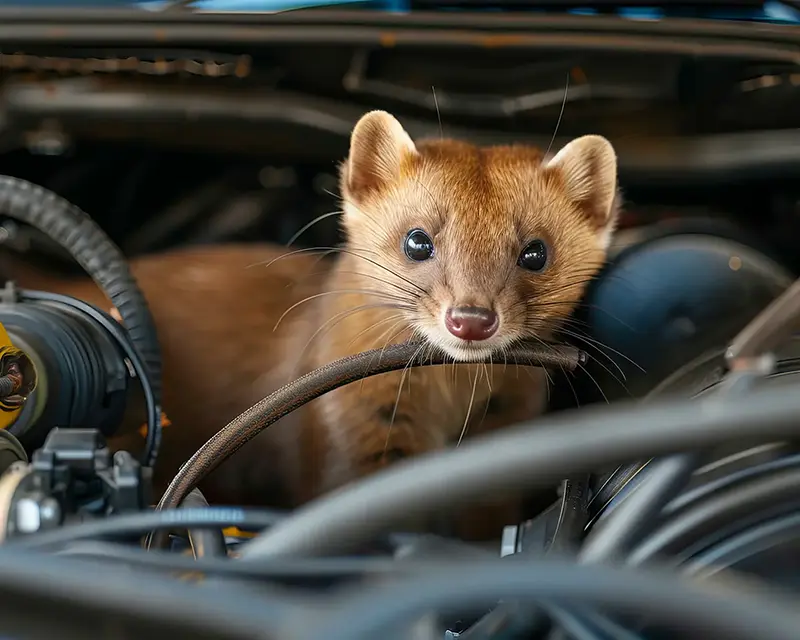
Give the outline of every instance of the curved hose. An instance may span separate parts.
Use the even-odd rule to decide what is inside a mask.
[[[34,227],[65,248],[107,296],[118,311],[134,345],[141,355],[149,372],[151,389],[160,413],[162,391],[161,354],[154,323],[145,299],[130,271],[125,257],[121,251],[86,213],[49,190],[24,180],[8,176],[0,176],[0,212]],[[156,440],[147,466],[152,466],[157,456],[160,432],[159,425],[151,431]]]
[[[366,377],[401,369],[405,367],[442,364],[445,360],[445,354],[426,356],[424,360],[417,357],[419,343],[407,342],[346,357],[310,372],[274,392],[230,422],[206,442],[181,468],[161,498],[158,509],[176,508],[189,492],[207,475],[259,433],[282,417],[317,397],[342,386]],[[574,347],[546,345],[523,345],[510,349],[506,355],[507,363],[534,366],[558,366],[570,371],[585,361],[586,355]],[[163,549],[167,542],[164,535],[154,535],[152,544]]]

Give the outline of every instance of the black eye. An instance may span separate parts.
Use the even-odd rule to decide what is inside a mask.
[[[426,232],[420,229],[415,229],[408,232],[404,242],[404,251],[407,257],[414,261],[424,261],[432,257],[434,252],[433,242]]]
[[[547,247],[543,241],[538,239],[532,241],[524,248],[519,257],[518,261],[518,265],[523,268],[530,271],[537,272],[541,271],[547,266],[548,260],[548,254]]]

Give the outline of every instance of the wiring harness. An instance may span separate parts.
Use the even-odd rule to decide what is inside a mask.
[[[182,467],[155,509],[129,511],[24,535],[12,535],[0,546],[1,632],[4,637],[36,638],[137,637],[160,632],[201,639],[352,640],[487,640],[722,639],[795,640],[799,626],[796,556],[800,546],[800,453],[793,444],[800,414],[800,397],[794,385],[800,369],[800,345],[792,336],[800,315],[800,280],[749,325],[726,350],[687,365],[644,400],[558,413],[467,442],[457,448],[412,458],[288,513],[208,505],[197,487],[203,477],[269,425],[310,400],[355,380],[408,366],[436,366],[442,359],[413,360],[418,344],[402,344],[336,361],[281,388],[221,429]],[[508,525],[501,549],[493,550],[437,536],[396,533],[402,522],[508,492],[561,485],[560,500],[533,520]],[[508,354],[511,363],[571,369],[586,362],[583,352],[568,346],[522,344]],[[132,463],[124,455],[105,462],[95,447],[95,464],[120,493]],[[129,344],[132,358],[157,365],[157,352],[145,353],[140,339]],[[175,537],[188,537],[192,556],[168,551]],[[230,526],[259,533],[251,539],[232,539],[221,531]],[[6,505],[6,519],[23,509],[19,500]],[[53,470],[58,468],[58,448],[49,448]],[[32,465],[43,470],[46,455]]]

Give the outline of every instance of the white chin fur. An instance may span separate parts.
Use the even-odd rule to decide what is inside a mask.
[[[449,336],[443,336],[437,331],[421,327],[420,331],[428,342],[441,350],[458,362],[466,362],[487,359],[497,353],[502,347],[507,345],[508,341],[494,337],[488,340],[479,342],[465,342]]]

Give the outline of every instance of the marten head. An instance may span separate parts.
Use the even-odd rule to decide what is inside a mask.
[[[397,120],[387,112],[373,111],[360,118],[352,134],[350,153],[342,168],[341,187],[348,252],[364,258],[358,268],[366,275],[386,283],[386,293],[400,299],[410,328],[457,360],[501,354],[505,347],[522,338],[546,338],[577,305],[587,284],[602,266],[616,221],[617,165],[614,149],[606,139],[592,135],[573,140],[551,158],[528,146],[480,147],[452,140],[413,141]]]

